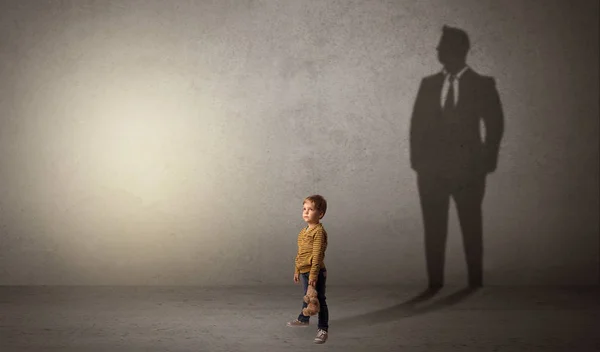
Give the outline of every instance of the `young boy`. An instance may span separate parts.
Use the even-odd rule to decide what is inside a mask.
[[[327,233],[320,221],[325,215],[327,208],[327,202],[321,195],[313,195],[304,199],[303,206],[303,219],[307,223],[307,227],[303,228],[300,232],[297,239],[298,251],[295,259],[294,282],[298,284],[301,276],[305,296],[309,284],[317,290],[320,306],[320,310],[318,314],[318,326],[317,335],[314,341],[316,343],[325,343],[328,337],[328,321],[329,319],[325,293],[327,272],[324,263],[325,252],[327,247]],[[305,327],[309,325],[309,316],[304,316],[301,312],[297,319],[287,323],[288,327]],[[306,307],[307,303],[303,302],[302,308]]]

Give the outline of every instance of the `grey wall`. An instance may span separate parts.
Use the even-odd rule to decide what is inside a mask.
[[[598,1],[451,1],[287,1],[16,1],[3,1],[0,10],[0,221],[0,284],[291,284],[296,235],[302,226],[301,202],[308,194],[321,193],[330,201],[324,223],[331,239],[326,260],[331,284],[366,283],[426,283],[421,218],[414,175],[408,163],[408,130],[411,109],[421,77],[440,70],[434,50],[444,24],[462,27],[470,34],[473,46],[469,61],[474,70],[496,77],[507,120],[498,171],[489,178],[484,207],[486,284],[582,284],[599,282],[599,220]],[[466,269],[455,209],[451,208],[446,274],[448,283],[464,283]]]

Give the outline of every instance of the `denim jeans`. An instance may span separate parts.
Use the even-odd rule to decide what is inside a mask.
[[[321,269],[318,275],[318,279],[315,288],[318,294],[318,298],[320,306],[320,310],[318,314],[318,328],[323,330],[328,331],[328,323],[329,319],[328,308],[326,301],[326,269]],[[306,295],[307,289],[308,289],[309,273],[300,274],[303,286],[304,295]],[[304,316],[301,311],[299,317],[298,315],[298,320],[304,322],[308,322],[311,316]],[[308,304],[305,302],[303,302],[302,309],[306,308]]]

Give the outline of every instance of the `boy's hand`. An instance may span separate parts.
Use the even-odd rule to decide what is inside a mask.
[[[316,289],[316,286],[317,280],[311,280],[313,279],[309,280],[309,285],[315,287]]]
[[[296,285],[299,281],[299,275],[298,273],[294,273],[294,277],[293,279],[295,284],[296,282]]]

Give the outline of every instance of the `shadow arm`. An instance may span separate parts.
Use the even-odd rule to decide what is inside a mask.
[[[416,98],[414,103],[410,120],[409,136],[410,162],[411,168],[416,171],[420,168],[424,161],[424,157],[423,152],[426,141],[426,137],[424,102],[425,101],[424,96],[425,88],[424,90],[425,81],[422,80],[419,87]]]
[[[486,82],[487,89],[484,90],[486,92],[482,107],[482,118],[485,126],[484,157],[487,171],[492,172],[496,170],[498,161],[500,144],[504,133],[504,114],[499,94],[497,89],[495,80],[493,78],[489,78],[488,82]]]

